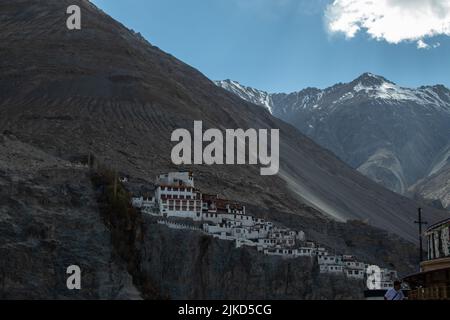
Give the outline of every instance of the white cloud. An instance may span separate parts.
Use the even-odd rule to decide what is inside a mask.
[[[440,47],[441,44],[438,42],[435,43],[431,45],[427,43],[421,39],[420,38],[417,42],[417,48],[420,49],[425,49],[427,50],[432,48],[436,48]]]
[[[417,41],[417,48],[420,49],[429,49],[430,47],[431,46],[426,43],[421,39]]]
[[[334,0],[326,9],[325,16],[328,28],[333,33],[343,33],[348,38],[353,38],[358,32],[363,31],[367,32],[372,38],[379,40],[384,40],[390,43],[396,44],[404,41],[417,41],[417,47],[423,49],[430,48],[430,45],[424,42],[423,38],[441,35],[445,35],[450,36],[450,0]],[[436,47],[441,44],[436,44],[431,47]]]

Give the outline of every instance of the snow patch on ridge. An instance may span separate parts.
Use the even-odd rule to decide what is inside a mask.
[[[353,88],[353,92],[366,94],[369,98],[380,99],[391,103],[409,101],[425,106],[430,105],[447,110],[449,110],[449,102],[442,100],[440,96],[435,91],[433,87],[424,87],[417,89],[404,88],[390,82],[383,81],[380,85],[367,86],[360,82]]]
[[[238,81],[226,80],[224,81],[215,81],[216,85],[233,93],[238,96],[242,99],[250,102],[264,107],[273,115],[272,105],[272,101],[271,96],[269,93],[252,88],[241,85]]]
[[[276,111],[272,98],[274,94],[241,85],[238,81],[227,80],[214,82],[219,86],[250,102],[264,107],[272,114],[284,114],[298,110],[305,109],[310,109],[319,112],[335,109],[338,106],[354,99],[373,99],[375,103],[379,104],[384,103],[392,105],[405,105],[404,102],[410,102],[428,109],[433,109],[443,111],[450,113],[450,94],[449,90],[442,86],[426,86],[415,89],[411,88],[402,87],[382,77],[369,73],[365,73],[351,83],[336,85],[323,90],[312,88],[308,88],[298,92],[287,94],[286,97],[295,97],[295,101],[287,102],[288,107],[279,107]],[[331,96],[339,91],[339,95],[327,103],[324,103],[323,98]]]

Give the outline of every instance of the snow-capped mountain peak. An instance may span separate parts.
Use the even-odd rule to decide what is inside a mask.
[[[360,83],[365,86],[378,86],[383,84],[384,83],[390,83],[394,84],[394,83],[381,76],[366,72],[361,75],[351,83]]]
[[[413,100],[419,103],[421,102],[415,90],[403,88],[391,82],[386,82],[378,82],[374,85],[367,85],[367,83],[359,82],[353,87],[353,90],[358,93],[362,93],[366,94],[370,98],[380,99],[387,100],[395,101],[406,100]]]
[[[443,85],[425,86],[417,88],[406,88],[373,73],[364,73],[353,81],[346,83],[340,83],[325,89],[309,88],[288,94],[281,93],[271,94],[239,85],[234,82],[223,83],[218,85],[238,94],[242,98],[268,108],[273,115],[291,124],[320,144],[332,151],[347,163],[375,181],[394,191],[405,193],[407,188],[428,174],[430,163],[434,162],[441,149],[449,143],[450,131],[450,90]]]
[[[420,97],[417,96],[416,90],[407,88],[403,88],[381,76],[375,75],[371,73],[365,73],[350,83],[353,92],[360,96],[365,95],[369,99],[380,99],[389,101],[395,103],[399,101],[406,100],[417,101],[420,105]]]
[[[268,109],[271,114],[273,113],[272,107],[272,103],[271,94],[264,91],[255,89],[250,87],[241,85],[239,82],[227,79],[222,81],[215,81],[216,85],[233,93],[243,99],[252,103],[263,106]]]
[[[216,81],[217,85],[252,103],[263,106],[269,110],[271,114],[284,113],[300,108],[305,109],[323,109],[334,108],[357,99],[359,101],[370,101],[377,104],[383,103],[389,105],[404,105],[404,103],[413,103],[428,109],[432,108],[440,109],[450,113],[450,90],[442,85],[432,86],[425,86],[418,88],[408,88],[400,86],[384,77],[366,72],[351,82],[344,84],[339,84],[322,90],[315,88],[309,88],[289,94],[273,94],[246,86],[240,84],[239,82],[230,80]],[[280,107],[280,100],[288,99],[289,103],[283,102]]]

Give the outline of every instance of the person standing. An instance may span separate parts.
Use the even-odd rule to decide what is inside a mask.
[[[385,295],[384,298],[384,300],[404,300],[405,298],[405,297],[401,289],[401,282],[399,281],[395,281],[394,283],[394,287],[388,290]]]

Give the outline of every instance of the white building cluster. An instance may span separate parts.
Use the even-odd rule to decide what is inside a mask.
[[[358,279],[365,279],[368,275],[367,273],[370,266],[379,268],[380,272],[378,281],[378,285],[380,289],[392,288],[393,282],[399,278],[396,271],[378,267],[358,261],[354,256],[346,255],[324,255],[317,258],[321,273],[344,274],[349,278]]]
[[[143,212],[160,218],[157,222],[172,228],[201,231],[213,237],[223,240],[234,241],[237,247],[247,246],[254,247],[265,255],[278,256],[286,258],[308,257],[317,259],[321,273],[346,275],[350,279],[364,279],[367,275],[368,264],[358,261],[354,256],[340,255],[332,255],[324,248],[311,241],[307,241],[303,231],[296,231],[283,227],[276,226],[271,222],[245,214],[245,206],[220,198],[216,195],[204,194],[195,188],[193,174],[189,172],[174,172],[157,176],[157,187],[153,198],[136,197],[132,199],[132,205]],[[391,287],[397,276],[395,271],[380,268],[382,288]],[[198,228],[185,223],[170,222],[168,218],[178,218],[189,219],[198,224]]]

